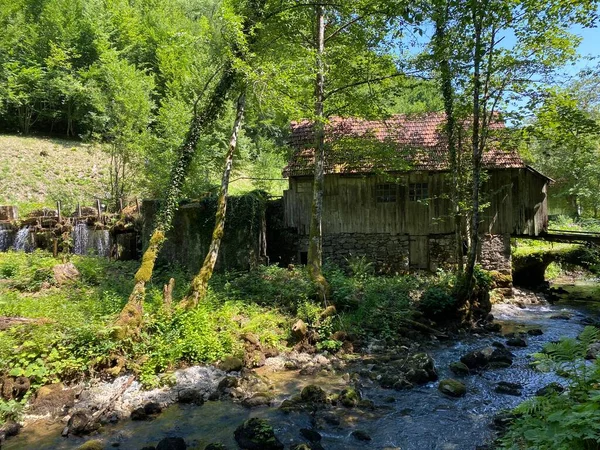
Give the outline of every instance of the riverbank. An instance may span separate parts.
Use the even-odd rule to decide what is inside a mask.
[[[537,304],[524,308],[514,305],[497,305],[493,312],[504,333],[456,335],[445,341],[421,343],[412,349],[390,348],[373,353],[356,354],[345,358],[299,355],[289,358],[280,356],[267,359],[266,365],[254,373],[247,372],[226,374],[214,368],[186,368],[177,376],[177,386],[151,391],[141,391],[138,384],[130,385],[114,409],[121,412],[124,405],[134,406],[156,402],[162,407],[173,404],[149,420],[133,420],[125,416],[115,424],[106,424],[101,432],[88,437],[59,437],[64,423],[59,421],[50,436],[46,435],[41,443],[39,429],[48,427],[44,424],[33,425],[14,440],[8,441],[6,449],[25,449],[35,441],[38,449],[75,449],[89,439],[99,440],[105,449],[118,444],[120,448],[138,449],[170,436],[184,437],[190,448],[202,448],[212,442],[218,441],[235,449],[234,430],[249,417],[267,418],[274,427],[276,435],[286,446],[307,440],[300,430],[309,429],[319,433],[321,446],[328,449],[371,448],[434,449],[451,448],[470,449],[494,439],[494,431],[490,426],[496,413],[514,407],[553,381],[564,384],[565,380],[554,373],[540,373],[531,368],[529,354],[541,350],[546,343],[564,337],[577,337],[589,315],[575,308]],[[457,375],[449,367],[462,357],[480,348],[499,346],[523,331],[527,347],[508,347],[514,356],[511,367],[473,370],[471,374]],[[429,354],[435,362],[437,380],[428,380],[409,389],[383,385],[381,380],[396,373],[403,362],[419,351]],[[89,389],[78,403],[77,409],[101,404],[122,386],[126,377]],[[329,400],[321,406],[312,404],[308,408],[289,406],[289,402],[309,385],[322,387]],[[455,378],[466,386],[466,394],[458,399],[438,392],[438,379]],[[520,395],[511,395],[496,392],[500,382],[521,384]],[[179,401],[181,393],[194,388],[203,399],[195,405]],[[339,394],[350,389],[355,390],[361,398],[344,405],[339,401]],[[351,434],[356,431],[364,432],[371,440],[360,441]],[[253,403],[247,399],[261,397],[266,401]],[[542,334],[526,334],[530,330],[541,330]],[[102,392],[101,397],[94,396],[92,392]],[[319,365],[319,370],[304,370]],[[569,315],[570,320],[558,319]],[[232,378],[238,380],[234,388]]]

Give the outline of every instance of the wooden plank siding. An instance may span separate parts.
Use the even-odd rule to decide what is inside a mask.
[[[451,215],[450,186],[451,180],[447,172],[411,172],[394,177],[371,174],[366,175],[332,174],[325,175],[323,234],[350,233],[376,233],[407,234],[411,236],[444,235],[454,232],[454,224]],[[494,234],[537,235],[547,228],[547,179],[525,168],[491,170],[483,187],[483,201],[490,204],[482,213],[482,232]],[[290,177],[289,189],[284,192],[285,226],[295,228],[300,235],[308,235],[312,197],[312,176]],[[409,196],[409,185],[416,183],[427,183],[429,198],[425,201],[410,201]],[[377,185],[394,184],[395,202],[376,202]],[[422,244],[413,244],[419,247],[419,253]]]

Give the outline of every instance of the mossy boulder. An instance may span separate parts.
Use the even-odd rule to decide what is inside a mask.
[[[450,364],[449,365],[449,369],[456,375],[461,376],[465,376],[470,374],[470,372],[469,367],[465,364],[461,362],[454,362]]]
[[[218,368],[226,372],[240,371],[244,366],[244,362],[240,358],[232,357],[226,357],[219,363]]]
[[[236,441],[242,450],[283,450],[284,446],[275,435],[273,428],[266,420],[258,418],[252,418],[246,421],[235,430],[234,435]]]
[[[104,449],[104,445],[102,441],[98,440],[91,440],[86,442],[77,448],[77,450],[102,450]]]
[[[438,386],[438,390],[442,393],[448,396],[456,398],[464,396],[466,393],[466,386],[461,382],[457,380],[453,379],[445,379],[440,382]]]
[[[417,353],[408,358],[406,362],[406,367],[409,369],[404,372],[404,378],[409,382],[415,384],[423,384],[428,382],[437,380],[438,376],[433,358],[425,353]]]
[[[353,388],[349,388],[343,390],[340,394],[338,400],[339,403],[344,406],[350,408],[357,406],[361,399],[360,393]]]
[[[325,391],[321,387],[314,385],[306,385],[301,392],[300,396],[302,401],[306,403],[327,403],[327,395]]]

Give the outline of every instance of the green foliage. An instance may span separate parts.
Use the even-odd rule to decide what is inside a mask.
[[[222,285],[225,293],[231,297],[242,297],[263,305],[268,305],[283,308],[295,313],[310,299],[313,299],[316,293],[313,284],[303,268],[283,269],[276,266],[261,266],[250,272],[238,274],[214,275],[214,282],[217,286]]]
[[[14,400],[7,401],[0,399],[0,425],[2,425],[5,421],[9,420],[18,421],[22,413],[23,409],[23,404]]]
[[[556,180],[550,191],[556,208],[577,216],[584,215],[597,217],[599,204],[597,195],[600,172],[599,157],[600,153],[600,102],[594,97],[596,89],[591,87],[600,80],[600,73],[588,71],[580,74],[580,78],[565,89],[550,91],[544,103],[538,108],[534,122],[526,129],[531,157],[539,168]]]
[[[419,309],[428,317],[436,321],[438,321],[451,318],[456,308],[456,299],[448,289],[443,287],[434,285],[424,291],[419,302]]]
[[[502,448],[514,450],[534,448],[542,450],[596,449],[600,444],[600,363],[596,360],[590,364],[584,359],[590,344],[600,341],[600,330],[594,327],[586,327],[577,339],[562,339],[558,342],[547,344],[542,352],[534,355],[534,364],[540,371],[555,370],[567,377],[570,381],[568,391],[562,394],[552,393],[545,397],[538,397],[523,403],[516,408],[517,418],[501,441]]]

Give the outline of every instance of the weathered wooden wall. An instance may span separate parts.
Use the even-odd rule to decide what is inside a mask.
[[[376,202],[376,185],[391,182],[389,176],[379,175],[352,176],[341,174],[333,174],[325,176],[323,234],[350,233],[387,233],[420,236],[451,234],[455,229],[450,215],[451,211],[449,174],[441,172],[414,172],[396,177],[396,201],[383,203]],[[526,169],[491,170],[483,189],[482,202],[490,204],[482,213],[482,232],[494,234],[537,235],[547,227],[546,179]],[[312,195],[312,177],[291,177],[289,189],[284,193],[285,213],[285,225],[296,229],[301,236],[308,233]],[[410,183],[428,183],[429,199],[425,201],[409,201],[409,187]]]
[[[323,228],[325,257],[335,262],[343,262],[346,255],[364,255],[377,262],[383,271],[409,269],[435,269],[451,263],[454,257],[454,222],[451,216],[450,187],[450,174],[441,172],[414,172],[391,178],[385,175],[369,175],[357,176],[341,174],[326,175],[325,180]],[[486,237],[482,242],[481,261],[492,269],[510,270],[510,235],[536,235],[547,229],[547,179],[527,168],[489,171],[482,190],[482,202],[485,206],[481,216],[481,231]],[[284,225],[293,229],[301,236],[308,235],[312,195],[312,177],[291,177],[289,189],[284,194]],[[429,199],[422,201],[412,201],[409,195],[410,184],[427,182]],[[394,184],[395,202],[377,202],[377,184]],[[386,241],[402,243],[385,255],[378,249],[386,247]],[[300,252],[306,249],[299,245]]]

